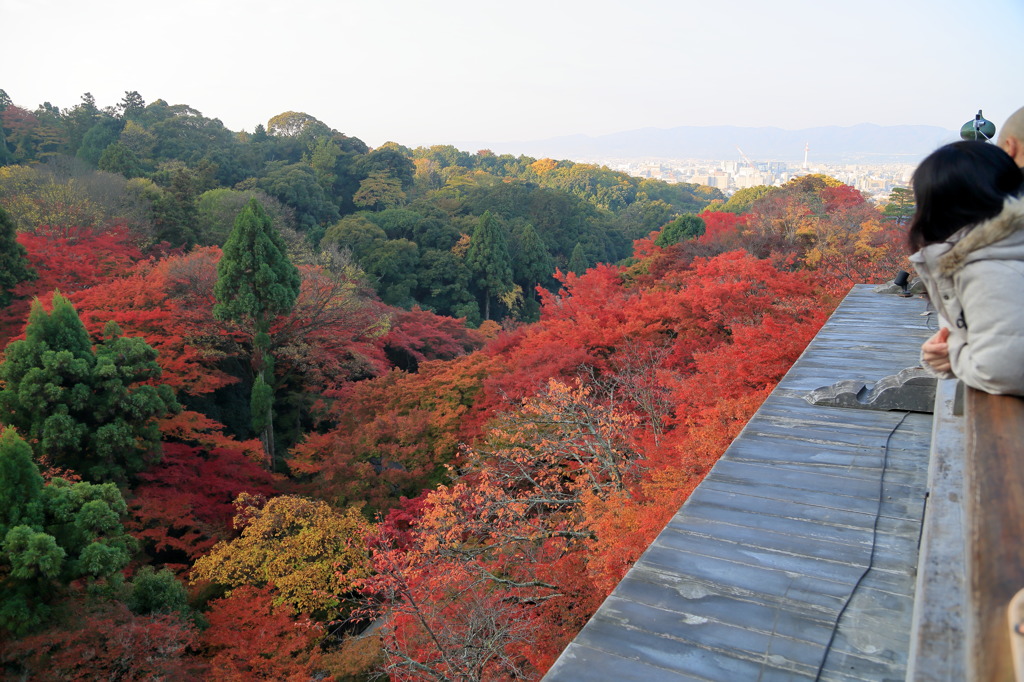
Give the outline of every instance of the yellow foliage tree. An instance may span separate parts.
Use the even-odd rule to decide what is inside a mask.
[[[545,158],[537,161],[530,165],[531,169],[539,175],[542,175],[553,170],[557,167],[557,162],[549,158]]]
[[[273,585],[284,600],[295,609],[327,620],[339,618],[347,610],[346,595],[352,591],[354,583],[369,576],[370,566],[365,538],[374,526],[363,517],[359,509],[352,507],[340,513],[323,501],[285,495],[266,500],[259,496],[243,493],[236,500],[235,526],[242,529],[241,536],[231,541],[218,543],[210,553],[197,561],[192,572],[192,581],[208,580],[233,589],[246,585],[257,587]]]

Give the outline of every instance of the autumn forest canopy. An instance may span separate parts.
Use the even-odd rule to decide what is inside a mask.
[[[725,196],[718,189],[634,177],[599,166],[438,146],[410,149],[392,141],[374,149],[304,112],[285,111],[252,132],[234,132],[190,107],[126,92],[123,101],[101,108],[87,92],[76,106],[24,108],[0,90],[0,642],[5,675],[37,679],[179,679],[490,680],[539,679],[726,448],[853,283],[888,281],[904,265],[902,225],[914,207],[906,190],[882,208],[833,178],[814,174]]]

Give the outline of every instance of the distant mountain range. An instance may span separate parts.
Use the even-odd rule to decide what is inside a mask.
[[[532,157],[580,160],[660,158],[667,159],[712,159],[721,160],[738,158],[737,146],[754,162],[775,161],[803,161],[805,145],[809,146],[808,158],[810,163],[916,163],[937,147],[959,139],[959,132],[933,126],[860,124],[848,127],[833,126],[788,130],[775,127],[685,126],[667,129],[647,128],[598,136],[574,135],[532,141],[510,142],[467,141],[453,143],[457,147],[469,151],[488,148],[497,153],[524,154]]]

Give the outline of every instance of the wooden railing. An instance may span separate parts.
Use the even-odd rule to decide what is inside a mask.
[[[965,431],[961,395],[956,381],[940,381],[936,389],[928,478],[928,495],[921,536],[910,649],[908,656],[907,680],[918,682],[963,682],[967,680],[966,571],[966,530],[964,517],[965,477]]]
[[[929,493],[922,532],[907,679],[917,682],[1024,681],[1024,670],[1014,670],[1014,659],[1024,650],[1024,636],[1012,630],[1024,617],[1024,598],[1019,598],[1011,610],[1010,603],[1024,586],[1024,398],[991,395],[946,381],[937,386],[929,469]]]
[[[966,533],[968,633],[967,652],[970,679],[992,681],[1015,679],[1011,650],[1011,637],[1022,636],[1011,632],[1006,611],[1015,594],[1024,587],[1024,398],[991,395],[968,388],[965,401],[965,434],[966,438],[964,524]]]

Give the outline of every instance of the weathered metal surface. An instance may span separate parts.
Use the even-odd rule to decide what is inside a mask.
[[[922,299],[874,294],[869,286],[857,286],[850,294],[718,463],[549,671],[547,682],[618,680],[871,680],[905,678],[918,544],[925,495],[931,415],[808,405],[804,398],[809,391],[846,379],[870,384],[917,363],[920,343],[929,336]]]

